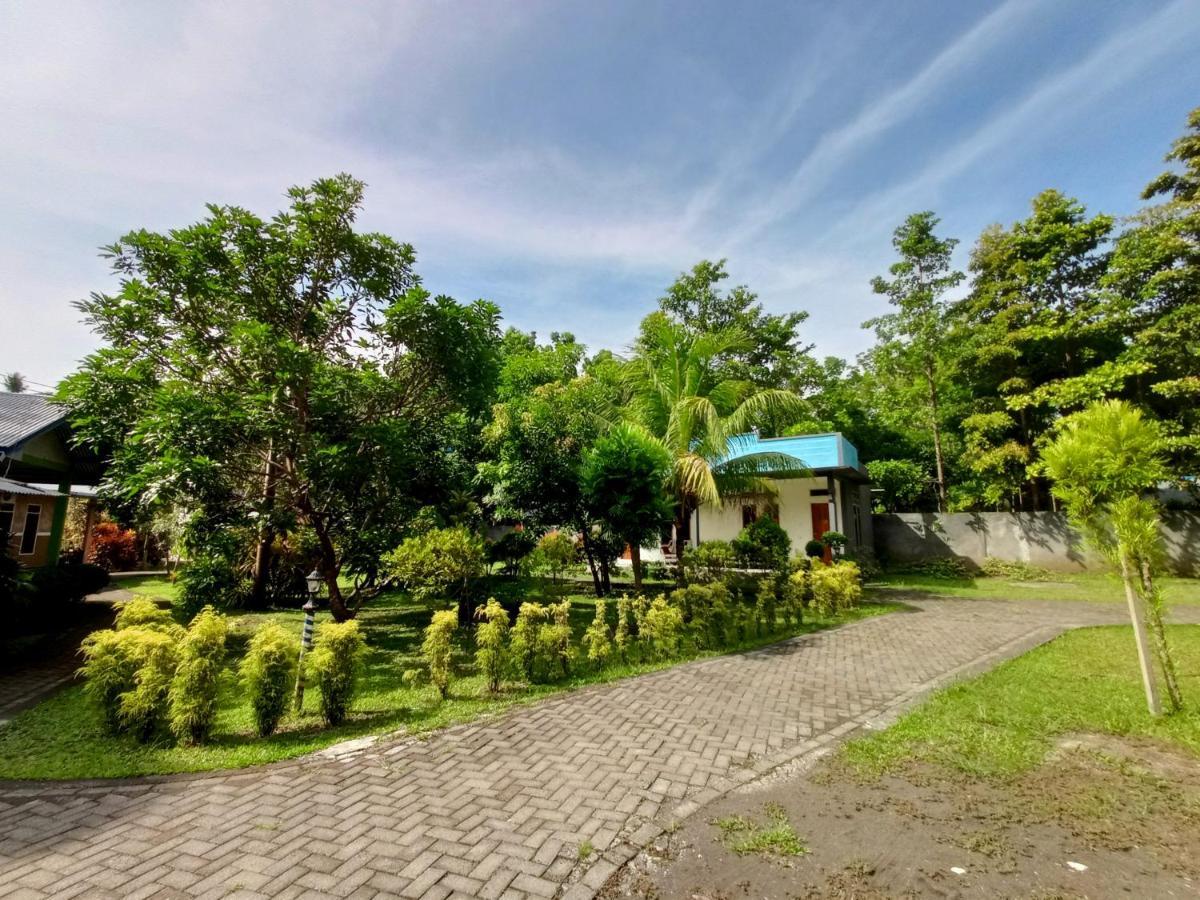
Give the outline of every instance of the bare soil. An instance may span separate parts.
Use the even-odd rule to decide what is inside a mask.
[[[863,780],[833,760],[803,774],[767,779],[720,800],[671,830],[611,879],[600,896],[702,900],[745,898],[837,898],[841,900],[891,900],[895,898],[1163,898],[1200,896],[1200,765],[1157,745],[1079,734],[1065,741],[1037,770],[1006,780],[986,780],[919,767],[876,780]],[[808,853],[785,858],[763,853],[736,854],[722,843],[717,821],[733,815],[761,819],[768,804],[781,805]]]

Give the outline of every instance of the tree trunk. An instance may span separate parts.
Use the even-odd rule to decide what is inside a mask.
[[[642,589],[642,573],[641,550],[639,542],[635,541],[630,543],[630,552],[635,591],[640,593]]]
[[[254,565],[252,586],[249,604],[250,609],[263,609],[266,605],[267,584],[274,536],[270,521],[276,493],[272,445],[268,444],[267,454],[263,475],[263,512],[260,525]]]
[[[932,359],[927,359],[925,369],[926,376],[929,392],[932,430],[935,453],[937,480],[938,508],[939,512],[947,512],[947,499],[946,484],[940,426],[939,402]]]
[[[1133,586],[1133,575],[1127,553],[1123,547],[1118,549],[1120,560],[1121,575],[1134,634],[1147,703],[1150,714],[1157,717],[1162,715],[1161,703],[1149,659],[1149,650],[1144,622],[1138,596]]]
[[[1175,664],[1167,640],[1161,612],[1161,603],[1155,587],[1149,563],[1143,559],[1141,563],[1141,580],[1148,624],[1154,640],[1155,649],[1163,675],[1172,711],[1177,712],[1182,709],[1183,701],[1178,682]]]
[[[583,546],[589,569],[593,579],[595,592],[597,597],[603,596],[603,591],[602,584],[586,526],[582,533]]]

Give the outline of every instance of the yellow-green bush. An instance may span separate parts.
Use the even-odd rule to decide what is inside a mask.
[[[317,627],[314,648],[308,658],[321,698],[321,713],[327,724],[336,726],[345,720],[356,688],[358,672],[365,649],[365,643],[356,621],[326,622]]]
[[[641,637],[655,658],[662,660],[674,658],[679,655],[684,625],[682,611],[662,597],[657,597],[650,603],[643,620]]]
[[[211,607],[205,607],[193,620],[179,645],[178,662],[170,687],[170,727],[176,738],[184,742],[201,743],[207,739],[215,722],[219,679],[225,653],[226,631],[226,619]]]
[[[536,678],[538,667],[539,639],[539,629],[549,618],[549,611],[541,603],[525,602],[520,605],[515,625],[512,631],[511,647],[516,666],[522,678],[531,684]]]
[[[128,730],[136,717],[142,725],[148,720],[155,728],[163,711],[147,705],[157,697],[153,689],[166,663],[174,663],[175,640],[170,633],[151,628],[127,627],[121,630],[106,629],[94,632],[83,641],[81,650],[85,661],[79,672],[85,678],[84,691],[98,708],[108,728],[115,732]],[[139,680],[139,672],[153,660],[154,671]],[[166,686],[161,697],[163,707],[166,703]],[[173,671],[166,673],[167,688]],[[130,696],[140,688],[141,692],[136,699]]]
[[[582,639],[589,661],[598,668],[602,668],[612,654],[613,646],[609,633],[609,628],[607,620],[607,601],[603,599],[597,599],[595,606],[595,612],[593,620]]]
[[[630,627],[632,615],[632,604],[629,596],[625,595],[617,600],[617,626],[615,631],[614,640],[616,649],[623,659],[627,659],[632,645],[632,637]]]
[[[285,713],[296,680],[299,649],[299,640],[278,624],[269,623],[258,628],[249,643],[247,652],[240,665],[240,673],[251,703],[255,718],[256,731],[261,736],[272,735]]]
[[[509,627],[508,613],[495,598],[490,598],[485,605],[478,608],[475,617],[481,621],[476,630],[476,661],[478,669],[485,677],[489,691],[494,693],[498,691],[510,665],[510,655],[508,643]]]
[[[755,616],[759,634],[771,634],[776,631],[777,623],[777,609],[778,601],[776,585],[774,578],[769,577],[758,580],[755,609]]]
[[[141,741],[150,741],[167,720],[169,705],[169,693],[178,660],[178,642],[172,634],[150,628],[128,628],[117,632],[130,647],[130,655],[141,661],[134,672],[132,688],[119,695],[118,721],[120,729],[131,733]]]
[[[442,698],[447,696],[452,676],[452,660],[453,636],[457,626],[457,613],[453,610],[441,610],[433,613],[430,625],[426,628],[422,645],[422,654],[429,667],[431,681],[437,688]]]
[[[146,597],[136,597],[119,604],[114,626],[117,631],[133,628],[150,628],[166,631],[178,630],[169,610],[160,608],[154,600]]]
[[[849,561],[840,561],[830,565],[814,564],[809,575],[812,594],[812,604],[818,614],[827,616],[851,609],[860,602],[862,594],[861,575],[857,565]]]
[[[570,599],[564,599],[560,603],[548,605],[551,621],[540,625],[538,632],[538,656],[548,680],[557,676],[566,677],[570,672],[572,654],[572,631],[569,623]]]

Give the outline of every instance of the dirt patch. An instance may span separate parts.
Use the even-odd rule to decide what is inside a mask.
[[[1062,744],[1039,769],[1005,782],[985,781],[919,767],[874,781],[858,780],[832,760],[811,773],[755,785],[715,803],[667,834],[610,880],[600,896],[721,900],[749,897],[860,900],[937,897],[1056,898],[1160,898],[1200,896],[1200,765],[1156,746],[1093,736],[1074,736]],[[734,852],[720,825],[738,818],[760,822],[765,815],[782,816],[808,852],[798,855]]]

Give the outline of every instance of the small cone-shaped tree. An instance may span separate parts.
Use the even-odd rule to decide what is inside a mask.
[[[1042,454],[1042,468],[1053,481],[1053,493],[1062,501],[1073,524],[1118,567],[1123,582],[1135,633],[1148,705],[1152,714],[1161,715],[1161,705],[1151,666],[1147,634],[1149,630],[1172,709],[1178,710],[1183,704],[1163,622],[1163,596],[1153,575],[1163,556],[1158,510],[1153,502],[1142,495],[1169,477],[1164,459],[1164,439],[1158,424],[1127,403],[1115,400],[1096,403],[1062,420],[1058,435]]]

